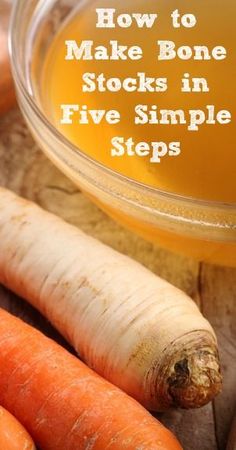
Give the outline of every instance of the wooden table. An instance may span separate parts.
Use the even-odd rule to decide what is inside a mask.
[[[232,269],[209,266],[178,255],[174,255],[162,249],[153,246],[117,225],[88,200],[84,195],[49,162],[34,142],[17,109],[0,119],[0,185],[6,186],[18,193],[38,203],[46,209],[59,215],[69,222],[79,226],[83,230],[120,251],[127,254],[141,262],[153,271],[182,289],[195,299],[204,314],[215,328],[219,341],[224,381],[224,389],[214,402],[199,410],[189,411],[171,411],[160,416],[161,420],[177,434],[185,450],[225,450],[227,438],[236,405],[236,270]],[[0,286],[0,305],[32,324],[65,345],[64,340],[60,337],[40,314],[21,300]]]

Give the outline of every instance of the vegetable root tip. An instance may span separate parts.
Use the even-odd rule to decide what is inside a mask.
[[[151,389],[150,395],[153,401],[147,405],[148,408],[157,411],[164,411],[172,407],[176,407],[186,409],[203,407],[222,391],[222,377],[216,339],[212,332],[204,330],[195,330],[181,336],[164,349],[161,360],[155,361],[146,378]]]
[[[195,348],[191,353],[191,349],[187,350],[183,358],[176,361],[172,367],[171,373],[167,380],[168,388],[168,393],[172,400],[173,405],[176,406],[187,409],[192,408],[198,408],[203,406],[212,400],[222,390],[222,378],[220,370],[220,365],[218,353],[216,345],[213,341],[212,337],[209,336],[212,342],[206,343],[199,348]]]

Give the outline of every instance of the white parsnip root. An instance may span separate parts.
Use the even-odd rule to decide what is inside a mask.
[[[84,361],[100,374],[124,390],[151,410],[163,410],[171,406],[189,408],[202,406],[212,399],[221,389],[221,380],[216,339],[210,324],[203,317],[194,302],[185,294],[165,281],[156,276],[139,264],[90,237],[48,212],[0,187],[0,282],[25,298],[48,318],[51,322],[74,347]]]

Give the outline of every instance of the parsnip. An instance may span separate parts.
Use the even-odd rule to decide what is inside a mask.
[[[26,299],[46,316],[75,348],[83,360],[100,374],[124,390],[151,410],[163,410],[173,405],[185,408],[198,407],[210,401],[221,389],[221,380],[216,339],[210,324],[203,317],[194,302],[185,294],[165,281],[156,276],[139,264],[90,237],[48,212],[4,189],[0,188],[0,281],[5,285]]]

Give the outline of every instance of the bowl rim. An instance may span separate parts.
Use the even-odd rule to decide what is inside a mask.
[[[74,155],[81,158],[88,163],[92,164],[105,175],[108,174],[124,185],[144,191],[151,194],[153,198],[176,202],[191,206],[201,206],[208,209],[214,209],[236,212],[236,202],[229,202],[213,200],[208,200],[180,194],[153,187],[118,172],[106,166],[87,154],[74,144],[58,130],[39,107],[34,99],[26,82],[26,80],[19,68],[18,59],[18,53],[16,47],[17,40],[14,39],[14,34],[15,22],[17,15],[20,0],[15,0],[12,6],[12,10],[10,20],[8,36],[8,45],[11,65],[14,81],[30,107],[34,112],[39,120],[40,120],[53,136],[54,136],[66,146],[68,151]]]

